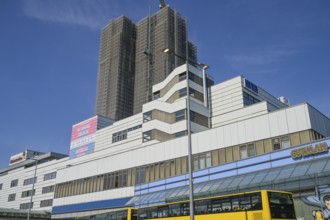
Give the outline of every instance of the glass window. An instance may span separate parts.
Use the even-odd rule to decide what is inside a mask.
[[[16,180],[12,180],[10,186],[11,187],[16,187],[18,184],[18,179],[14,179]]]
[[[289,136],[283,136],[285,137],[281,137],[281,140],[282,148],[286,148],[290,147],[290,143]]]
[[[175,121],[177,122],[185,119],[186,118],[185,114],[185,110],[183,109],[184,110],[177,111],[175,114]]]
[[[21,197],[23,198],[32,196],[32,190],[27,190],[29,191],[23,191]],[[35,190],[33,190],[33,195],[35,195]]]
[[[152,140],[152,131],[151,130],[149,131],[143,132],[143,142],[146,142]]]
[[[46,200],[42,200],[40,203],[40,207],[47,207],[52,206],[53,202],[53,199],[50,199]]]
[[[24,180],[23,185],[26,186],[24,185],[29,185],[37,182],[37,177],[31,177],[33,178],[26,179]]]
[[[55,187],[54,186],[54,185],[50,186],[47,186],[42,188],[42,194],[53,192],[54,192]]]
[[[187,88],[182,88],[184,89],[180,89],[179,92],[179,96],[180,98],[186,96],[187,94]]]
[[[160,91],[156,91],[158,92],[154,92],[153,95],[153,100],[155,100],[160,98]]]
[[[211,167],[212,165],[212,161],[211,152],[207,153],[206,154],[206,167]]]
[[[12,194],[9,194],[8,198],[8,202],[15,201],[16,195],[16,193]]]
[[[254,156],[256,155],[255,150],[255,148],[254,144],[249,144],[248,147],[248,155],[249,157]]]
[[[44,181],[52,179],[55,179],[56,177],[56,172],[52,172],[52,173],[45,174],[44,177]]]
[[[244,146],[240,146],[240,151],[241,159],[244,159],[248,157],[247,149],[246,145],[242,145]]]
[[[20,209],[21,209],[25,210],[30,208],[30,203],[28,202],[29,203],[24,203],[20,204]],[[33,201],[31,204],[31,208],[33,208]]]
[[[1,182],[0,186],[0,190],[2,190],[2,188],[3,184]]]
[[[186,79],[186,72],[179,74],[179,81],[187,80]]]
[[[151,120],[152,120],[152,111],[147,112],[143,113],[143,122],[147,122]]]
[[[289,194],[274,192],[268,192],[269,201],[271,216],[271,218],[284,219],[294,219],[296,218],[295,213],[292,196]]]
[[[276,151],[276,150],[280,150],[281,148],[279,140],[279,138],[275,138],[273,139],[272,140],[273,150]]]
[[[176,138],[178,138],[186,135],[186,131],[180,131],[182,132],[178,132],[175,134]]]

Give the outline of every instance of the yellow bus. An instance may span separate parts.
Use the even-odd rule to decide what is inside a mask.
[[[272,220],[276,219],[281,220],[291,220],[296,218],[292,194],[287,192],[267,190],[259,190],[250,192],[233,194],[229,195],[197,199],[194,201],[195,211],[195,219],[198,220]],[[140,208],[138,210],[138,220],[144,220],[158,219],[167,220],[189,220],[189,201],[185,201],[181,202],[178,202]]]
[[[118,209],[97,214],[85,216],[69,219],[70,220],[89,220],[93,219],[98,220],[137,220],[137,209],[131,208],[121,208],[123,209]]]

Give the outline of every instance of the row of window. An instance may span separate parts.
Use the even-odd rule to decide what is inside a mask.
[[[53,205],[53,199],[47,199],[49,200],[44,200],[40,201],[40,208],[45,207],[49,207]],[[27,202],[29,203],[24,203],[20,204],[20,208],[19,209],[23,210],[30,209],[30,203],[31,205],[31,210],[33,207],[34,203],[32,202],[33,203]]]
[[[33,177],[31,178],[25,179],[23,182],[23,186],[29,185],[37,182],[37,177]],[[44,181],[50,180],[51,179],[55,179],[56,177],[56,172],[52,172],[52,173],[45,174],[44,177]],[[10,186],[11,188],[14,187],[18,186],[18,179],[16,179],[11,181]],[[2,184],[0,184],[0,191],[2,188]]]
[[[219,198],[200,200],[194,202],[195,214],[199,215],[202,214],[206,214],[226,212],[232,212],[250,210],[261,210],[262,206],[261,193],[252,193],[250,194],[245,194],[238,196],[234,196]],[[186,203],[181,203],[165,205],[156,207],[152,207],[144,208],[139,209],[138,215],[139,219],[144,219],[159,218],[180,216],[184,216],[189,215],[190,211],[190,207],[188,202],[184,202]]]
[[[23,191],[21,195],[21,199],[22,198],[30,197],[35,195],[35,190],[36,192],[35,188],[32,192],[32,190]],[[42,190],[42,194],[53,192],[54,192],[55,186],[53,185],[51,186],[43,187]],[[16,193],[12,193],[14,194],[9,194],[8,198],[8,202],[15,201],[16,197]]]
[[[253,96],[245,92],[243,92],[243,98],[244,106],[248,106],[259,102],[261,101],[259,100]]]
[[[134,130],[138,129],[142,127],[142,125],[138,125],[133,127],[117,132],[112,135],[112,143],[113,143],[123,140],[127,139],[127,133]]]
[[[73,195],[93,192],[128,186],[133,186],[166,178],[187,173],[187,157],[178,158],[147,165],[115,172],[109,174],[96,176],[75,181],[59,184],[56,191],[56,198],[64,197]],[[293,142],[293,145],[297,145],[309,142],[310,130],[302,132],[270,139],[261,140],[256,142],[243,145],[217,149],[210,152],[206,152],[195,155],[193,155],[193,168],[195,171],[217,165],[231,162],[261,154],[285,148],[291,146],[291,138]]]

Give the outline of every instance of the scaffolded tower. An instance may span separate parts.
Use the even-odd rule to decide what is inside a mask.
[[[135,53],[136,29],[134,22],[123,16],[115,20],[109,22],[109,23],[102,31],[99,58],[97,89],[95,110],[96,114],[108,117],[117,120],[125,118],[133,114],[133,104],[134,71]]]
[[[134,115],[142,111],[142,105],[152,100],[152,85],[156,84],[164,80],[172,70],[178,66],[184,64],[185,60],[181,59],[176,56],[163,53],[163,48],[171,48],[175,54],[185,58],[187,53],[187,44],[189,49],[189,59],[195,62],[197,54],[195,45],[187,41],[187,25],[185,20],[175,11],[169,7],[164,7],[154,15],[141,20],[137,25],[136,57],[135,64],[134,102]]]
[[[187,25],[185,20],[175,11],[168,6],[164,6],[155,15],[146,17],[136,25],[126,17],[122,16],[115,20],[110,21],[108,25],[102,30],[101,37],[96,102],[95,110],[96,114],[119,120],[138,113],[142,112],[142,105],[152,100],[152,86],[164,80],[174,68],[185,63],[187,56],[187,50],[189,55],[189,60],[195,62],[197,53],[195,45],[187,41]],[[185,59],[181,59],[176,56],[163,53],[163,48],[170,48],[178,55]]]

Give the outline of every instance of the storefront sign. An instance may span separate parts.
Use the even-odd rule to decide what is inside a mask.
[[[311,145],[304,147],[296,149],[291,151],[291,157],[294,159],[298,159],[304,157],[305,157],[322,153],[328,152],[328,145],[326,142],[322,142],[320,143],[313,145],[315,146]]]

